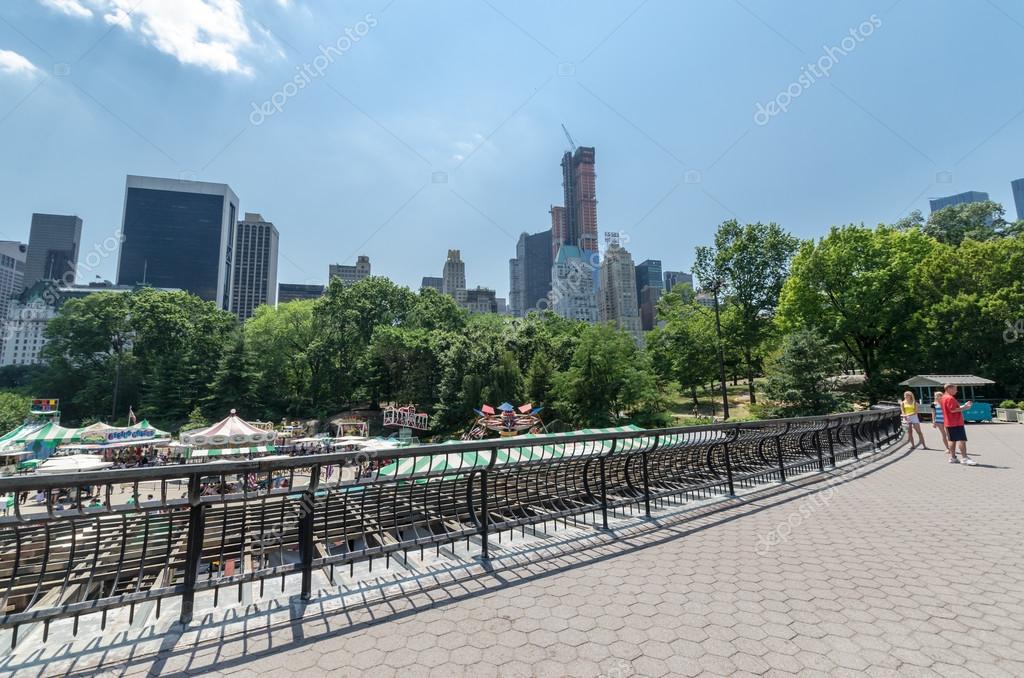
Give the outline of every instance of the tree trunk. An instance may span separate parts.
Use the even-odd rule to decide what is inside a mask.
[[[697,389],[695,385],[690,386],[690,393],[692,400],[693,404],[695,408],[699,406],[699,402],[697,393]]]
[[[754,374],[751,351],[748,348],[744,353],[748,385],[749,401],[751,405],[756,404],[756,398],[754,382]]]

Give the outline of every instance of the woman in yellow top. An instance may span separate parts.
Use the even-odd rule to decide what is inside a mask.
[[[904,393],[904,397],[901,403],[901,408],[904,420],[907,425],[909,442],[911,450],[915,449],[917,445],[914,438],[914,431],[916,430],[918,441],[923,449],[928,449],[924,440],[920,422],[916,400],[913,393],[909,390]]]

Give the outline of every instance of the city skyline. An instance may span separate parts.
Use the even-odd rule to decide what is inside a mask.
[[[802,238],[823,235],[831,224],[892,222],[916,208],[927,214],[929,197],[980,189],[1014,213],[1009,182],[1024,173],[1005,150],[1024,142],[1023,97],[1004,87],[992,98],[992,85],[1012,81],[1012,49],[1021,29],[991,5],[965,13],[916,1],[817,8],[813,22],[798,6],[776,7],[593,4],[584,11],[532,2],[497,10],[482,3],[453,23],[420,6],[381,2],[357,12],[319,3],[242,2],[236,15],[176,16],[181,38],[171,42],[145,5],[128,23],[104,22],[100,1],[56,3],[48,0],[5,8],[0,33],[1,138],[18,161],[0,169],[10,196],[0,207],[0,238],[23,241],[31,213],[75,214],[83,219],[82,253],[101,242],[120,222],[120,195],[126,173],[229,183],[248,209],[266,214],[281,229],[281,282],[322,284],[329,263],[353,264],[364,253],[396,282],[417,289],[422,276],[437,273],[415,262],[443,260],[447,248],[460,248],[472,280],[501,292],[507,289],[506,263],[520,233],[547,230],[550,206],[562,203],[560,155],[569,148],[560,126],[563,122],[578,143],[600,149],[601,227],[626,232],[637,257],[657,256],[673,269],[689,270],[694,250],[722,220],[775,221]],[[801,84],[805,66],[822,58],[824,45],[838,58],[827,77]],[[283,87],[318,56],[328,64],[295,93]],[[946,44],[986,36],[986,53],[949,54]],[[107,256],[95,273],[114,280],[116,264]],[[851,30],[859,30],[853,51],[842,45]],[[713,37],[720,30],[734,35],[730,47]],[[795,88],[782,112],[777,105],[791,83]],[[964,84],[958,93],[943,85],[952,78]],[[990,106],[971,106],[983,93]],[[676,83],[651,90],[647,82]]]

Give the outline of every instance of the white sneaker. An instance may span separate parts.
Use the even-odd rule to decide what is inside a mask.
[[[964,464],[965,465],[974,466],[978,464],[973,460],[974,459],[968,457],[964,457],[960,463]]]
[[[948,463],[955,464],[959,463],[957,459],[955,457],[951,457],[949,458],[948,459]]]

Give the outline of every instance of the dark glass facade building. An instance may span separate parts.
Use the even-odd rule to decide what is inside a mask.
[[[227,185],[211,183],[129,176],[127,180],[122,232],[123,236],[117,279],[117,285],[134,285],[141,284],[186,290],[205,300],[214,302],[222,309],[231,309],[232,254],[236,219],[238,214],[238,199]]]
[[[654,260],[648,259],[635,266],[635,272],[636,286],[638,298],[638,304],[643,304],[641,295],[644,288],[650,287],[660,290],[664,290],[664,284],[662,278],[662,262],[659,260]]]
[[[551,288],[553,259],[552,254],[552,230],[547,230],[534,234],[522,233],[517,243],[517,256],[510,260],[510,284],[509,311],[513,316],[523,317],[532,310],[549,308],[548,298]]]
[[[291,301],[311,299],[316,299],[323,295],[324,289],[324,285],[306,284],[300,284],[280,283],[278,287],[278,292],[277,301],[278,305],[284,303]]]
[[[989,194],[984,192],[974,191],[965,192],[948,196],[929,199],[930,211],[933,213],[943,208],[955,205],[986,201],[989,200]]]
[[[32,217],[29,241],[25,259],[23,285],[27,288],[42,280],[54,280],[65,286],[74,285],[81,237],[82,221],[78,216],[33,213]]]

